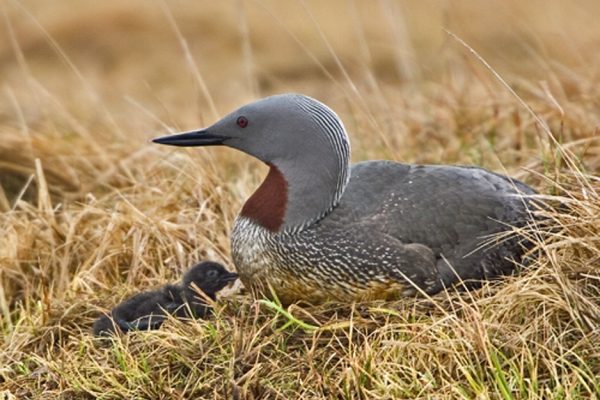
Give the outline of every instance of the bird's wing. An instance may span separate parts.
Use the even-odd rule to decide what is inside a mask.
[[[166,312],[165,310],[172,301],[171,295],[164,290],[160,289],[159,290],[147,291],[139,293],[133,296],[121,303],[113,309],[112,314],[114,320],[118,321],[118,325],[125,331],[133,329],[145,329],[156,321],[160,321],[164,320]],[[145,318],[150,318],[146,322]],[[141,322],[137,323],[138,319]]]
[[[334,280],[338,279],[345,280],[344,275],[352,276],[354,281],[361,282],[384,282],[389,281],[406,282],[411,292],[415,285],[426,292],[433,292],[439,290],[441,284],[435,256],[431,248],[421,243],[402,242],[391,235],[381,231],[379,223],[362,221],[354,224],[330,224],[317,226],[304,241],[314,244],[304,253],[309,265],[321,265],[319,269]],[[329,279],[326,275],[323,279]]]
[[[418,243],[429,247],[438,259],[447,259],[463,278],[482,278],[486,273],[480,268],[481,264],[490,264],[490,276],[496,271],[509,271],[513,266],[504,260],[504,255],[519,254],[521,250],[517,240],[506,241],[492,251],[485,251],[487,243],[493,242],[492,236],[510,231],[512,226],[522,226],[529,219],[527,195],[535,192],[522,183],[480,168],[469,167],[404,165],[391,162],[375,161],[353,165],[350,181],[339,206],[323,220],[323,224],[341,224],[366,223],[374,225],[374,229],[391,236],[403,243]]]

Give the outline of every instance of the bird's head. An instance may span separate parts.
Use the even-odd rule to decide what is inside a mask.
[[[334,112],[325,105],[310,97],[298,94],[283,94],[265,98],[243,106],[227,115],[212,125],[206,128],[153,139],[155,143],[177,146],[212,146],[221,145],[237,149],[255,157],[266,163],[277,165],[286,161],[314,155],[316,160],[324,155],[323,151],[341,153],[347,157],[349,152],[349,146],[346,133],[340,120]]]
[[[189,289],[192,283],[199,287],[203,292],[211,297],[230,283],[234,281],[238,278],[237,274],[226,270],[224,266],[215,262],[204,261],[190,268],[184,275],[182,284],[185,290]]]
[[[207,128],[153,139],[155,143],[177,146],[212,146],[221,145],[237,149],[255,157],[268,164],[275,173],[269,176],[279,178],[270,180],[263,190],[263,195],[256,197],[242,213],[274,232],[283,227],[298,227],[314,222],[331,210],[338,202],[349,179],[349,141],[341,120],[330,108],[315,99],[299,94],[282,94],[265,98],[246,105],[234,111]],[[273,198],[273,204],[262,206],[264,198]]]

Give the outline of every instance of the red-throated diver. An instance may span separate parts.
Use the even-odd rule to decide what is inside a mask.
[[[240,150],[266,163],[270,168],[267,177],[245,204],[235,222],[231,239],[233,259],[241,279],[248,288],[269,295],[269,286],[285,304],[300,300],[316,303],[328,299],[346,301],[392,297],[415,294],[416,287],[431,295],[459,281],[480,281],[512,272],[523,253],[521,240],[515,237],[484,245],[491,236],[528,223],[531,219],[527,196],[536,192],[519,181],[476,167],[433,165],[409,165],[386,161],[370,161],[349,165],[349,139],[341,121],[332,110],[317,100],[299,94],[284,94],[265,98],[242,107],[205,129],[154,139],[156,143],[179,146],[203,146],[222,145]]]

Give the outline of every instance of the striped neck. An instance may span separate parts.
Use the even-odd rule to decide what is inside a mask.
[[[331,164],[330,170],[322,172],[333,174],[336,176],[333,194],[332,208],[329,211],[338,204],[345,188],[350,178],[350,143],[345,129],[342,122],[339,118],[336,113],[324,104],[306,96],[299,96],[297,102],[299,107],[303,110],[308,113],[313,121],[319,128],[326,140],[328,151],[324,151],[320,147],[318,153],[322,152],[324,157],[328,157],[328,162],[322,164]],[[321,142],[317,144],[321,147]]]

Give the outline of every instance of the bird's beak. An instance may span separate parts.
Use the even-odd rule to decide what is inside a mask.
[[[217,135],[209,133],[206,129],[193,131],[185,132],[179,134],[160,137],[152,140],[155,143],[176,146],[184,146],[188,147],[197,146],[208,146],[221,145],[228,137]]]
[[[235,281],[238,277],[238,274],[236,273],[231,272],[224,276],[224,280],[227,282],[231,282]]]

